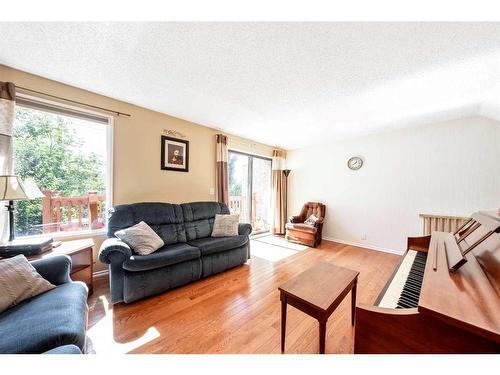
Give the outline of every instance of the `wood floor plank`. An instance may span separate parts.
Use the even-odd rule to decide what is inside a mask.
[[[89,300],[89,325],[88,336],[96,353],[280,353],[280,305],[278,287],[286,281],[322,261],[360,271],[357,298],[358,302],[372,303],[390,276],[400,257],[396,255],[325,241],[317,248],[308,248],[276,262],[254,257],[245,265],[139,302],[112,306],[107,303],[109,299],[108,283],[106,277],[95,281],[94,293]],[[318,322],[289,305],[287,322],[286,353],[317,353],[319,348],[318,339]],[[354,330],[350,323],[350,296],[349,294],[329,319],[327,326],[326,353],[352,353]],[[276,245],[259,242],[260,248],[267,247],[269,252],[276,251]],[[285,239],[280,239],[283,246],[287,246]]]

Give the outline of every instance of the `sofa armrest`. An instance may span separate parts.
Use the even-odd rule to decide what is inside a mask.
[[[117,238],[107,238],[102,244],[100,248],[99,255],[99,260],[104,263],[108,264],[115,263],[122,263],[128,259],[132,256],[132,251],[130,247],[124,242]]]
[[[42,277],[47,280],[51,283],[55,285],[59,285],[67,283],[71,281],[70,274],[72,264],[70,256],[65,255],[59,255],[51,257],[32,261],[31,264]]]
[[[302,216],[290,216],[289,218],[289,222],[292,223],[302,223],[303,221],[301,217]]]
[[[251,224],[247,223],[240,223],[238,226],[238,234],[241,235],[250,235],[252,231],[252,227]]]

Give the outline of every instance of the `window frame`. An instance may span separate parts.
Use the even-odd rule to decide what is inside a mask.
[[[62,116],[71,117],[68,113],[58,112],[58,108],[64,109],[94,116],[107,120],[107,124],[100,124],[106,127],[106,153],[107,163],[105,171],[106,201],[106,209],[109,210],[113,205],[113,189],[114,163],[113,158],[114,120],[114,116],[101,112],[90,110],[86,108],[67,104],[62,102],[47,99],[36,96],[23,93],[18,93],[15,95],[25,101],[38,102],[45,105],[53,107],[52,111],[45,112],[58,114]],[[16,236],[16,238],[23,238],[28,239],[39,238],[68,239],[70,238],[75,239],[84,237],[105,235],[107,233],[108,223],[106,219],[104,228],[75,231],[68,231],[54,232],[25,236]],[[28,109],[35,109],[33,108],[16,102],[15,106],[17,106]],[[43,111],[43,109],[38,110]]]

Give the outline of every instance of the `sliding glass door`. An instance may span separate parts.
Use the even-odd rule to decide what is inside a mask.
[[[254,234],[270,230],[271,198],[271,159],[229,150],[228,170],[229,184],[229,206],[231,213],[240,215],[240,222],[248,222],[252,224]]]

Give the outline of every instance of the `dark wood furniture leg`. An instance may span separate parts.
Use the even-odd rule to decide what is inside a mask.
[[[352,304],[351,311],[351,322],[353,327],[355,323],[356,299],[357,281],[357,279],[353,285],[351,292],[351,306]]]
[[[326,334],[326,322],[318,321],[319,323],[319,353],[321,354],[325,354],[325,350]]]
[[[286,296],[282,292],[281,297],[281,353],[283,354],[285,350],[285,346],[286,328],[286,323],[287,305]]]

